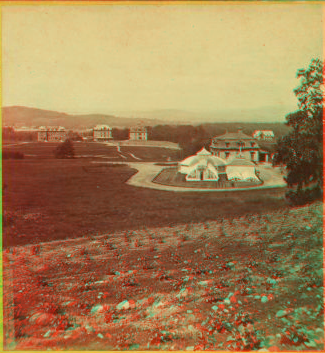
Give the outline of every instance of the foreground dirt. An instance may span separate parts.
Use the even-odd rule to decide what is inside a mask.
[[[101,350],[269,350],[324,350],[323,305],[323,250],[322,203],[317,203],[309,206],[262,215],[241,217],[233,219],[171,227],[132,231],[10,248],[3,252],[4,292],[4,327],[6,348],[21,350],[70,349]]]

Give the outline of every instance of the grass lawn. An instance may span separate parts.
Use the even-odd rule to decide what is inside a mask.
[[[131,153],[135,156],[143,161],[148,161],[152,162],[157,161],[168,161],[166,160],[175,161],[180,160],[181,156],[181,150],[156,147],[132,146],[131,146],[121,146],[121,152],[125,154]]]
[[[116,147],[94,142],[73,142],[76,156],[83,159],[88,158],[94,159],[95,158],[104,159],[115,161],[165,161],[169,159],[174,161],[179,159],[181,155],[181,151],[179,150],[160,147],[128,146],[121,146],[119,154]],[[53,151],[54,151],[58,144],[53,142],[46,143],[42,142],[31,142],[33,143],[20,144],[8,146],[4,146],[4,150],[24,152],[26,159],[53,159],[54,157]]]
[[[305,207],[275,211],[265,210],[264,214],[226,218],[215,221],[169,227],[110,233],[108,228],[105,235],[10,248],[3,253],[4,279],[4,317],[5,347],[18,350],[211,350],[324,351],[323,280],[323,208],[321,202]],[[111,191],[117,187],[116,178],[110,179],[111,170],[100,179],[96,177],[92,191],[98,202],[77,197],[88,183],[82,180],[81,164],[71,178],[67,179],[74,167],[65,168],[56,163],[51,171],[48,187],[53,189],[43,196],[48,218],[58,207],[59,195],[70,196],[75,192],[74,203],[62,202],[62,208],[54,216],[62,220],[71,218],[71,227],[66,223],[66,238],[74,230],[78,231],[81,223],[93,218],[103,226],[114,210],[120,218],[123,212],[120,201],[105,199],[97,189],[106,179]],[[222,213],[223,206],[229,210],[241,204],[241,214],[249,206],[249,200],[239,196],[236,206],[230,199],[209,198],[202,200],[195,196],[176,198],[170,195],[170,203],[164,202],[159,193],[140,201],[147,194],[127,189],[131,193],[129,214],[121,219],[129,226],[144,218],[138,210],[143,207],[147,221],[156,217],[156,208],[160,205],[162,213],[172,218],[173,212],[178,214],[176,218],[185,220],[187,212],[193,216],[199,211],[201,218],[206,211],[211,217]],[[34,173],[35,183],[41,189],[45,185],[35,164],[26,175],[26,181],[30,183],[29,173]],[[21,203],[38,204],[42,198],[40,193],[37,198],[23,199]],[[131,172],[122,167],[118,179],[126,178]],[[127,196],[123,190],[110,195],[121,196],[126,206]],[[197,206],[191,213],[189,202],[197,201]],[[47,222],[48,228],[55,227],[55,223]],[[256,204],[253,211],[261,208],[262,204]],[[80,217],[82,204],[86,213]]]
[[[212,220],[225,217],[230,219],[238,215],[262,213],[287,207],[283,199],[284,188],[278,189],[217,193],[177,193],[134,187],[125,183],[136,171],[124,165],[120,167],[94,164],[88,159],[62,160],[53,159],[32,159],[3,161],[3,182],[5,186],[3,197],[4,216],[3,243],[4,247],[82,236],[86,234],[100,234],[117,230],[134,229],[163,226]]]

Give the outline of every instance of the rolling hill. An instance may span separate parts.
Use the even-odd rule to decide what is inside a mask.
[[[74,115],[53,111],[27,107],[19,106],[2,107],[2,124],[5,126],[40,126],[44,125],[53,126],[63,126],[68,129],[75,128],[90,128],[98,124],[107,124],[112,127],[130,127],[139,124],[140,122],[148,126],[164,123],[155,119],[147,119],[127,118],[119,117],[111,115],[99,114]]]

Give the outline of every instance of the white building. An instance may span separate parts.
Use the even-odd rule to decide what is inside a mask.
[[[242,155],[238,155],[228,161],[226,168],[227,179],[230,181],[254,181],[258,182],[259,180],[256,174],[256,167],[255,163],[247,159]]]
[[[259,178],[256,174],[256,164],[244,156],[244,154],[237,154],[230,158],[226,161],[213,155],[204,148],[202,148],[198,153],[185,159],[179,163],[178,172],[186,175],[185,180],[188,181],[218,181],[219,179],[225,181],[240,181],[259,182]]]
[[[94,141],[108,141],[112,139],[112,129],[107,125],[98,125],[93,128],[93,137]]]
[[[147,129],[144,127],[132,127],[134,128],[130,128],[129,135],[129,140],[147,140]]]
[[[225,161],[218,157],[214,156],[203,147],[198,153],[185,159],[179,163],[179,172],[186,175],[186,181],[215,181],[219,180],[219,176],[220,172],[225,172]]]
[[[256,138],[257,140],[266,141],[273,141],[275,136],[274,137],[274,132],[270,130],[255,130],[253,134],[253,138]]]

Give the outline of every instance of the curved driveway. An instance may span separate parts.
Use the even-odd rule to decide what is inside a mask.
[[[127,184],[139,187],[143,187],[166,191],[187,192],[199,191],[200,192],[220,192],[242,190],[249,190],[264,189],[282,187],[287,186],[283,178],[278,169],[267,167],[260,165],[257,167],[260,172],[260,177],[264,182],[261,186],[240,188],[218,189],[195,188],[177,187],[159,184],[152,181],[165,166],[158,166],[153,163],[145,162],[147,163],[133,162],[128,163],[130,167],[138,170],[138,172],[127,181]]]
[[[93,163],[124,164],[128,164],[132,168],[133,168],[139,171],[127,181],[127,184],[138,187],[142,187],[165,191],[184,192],[221,192],[234,191],[253,190],[285,187],[286,184],[280,172],[279,168],[273,168],[269,166],[260,165],[256,168],[260,171],[260,176],[264,183],[260,186],[238,188],[218,189],[196,188],[179,187],[166,185],[155,183],[152,181],[160,172],[160,171],[167,166],[159,166],[152,162],[111,162],[93,161]]]

